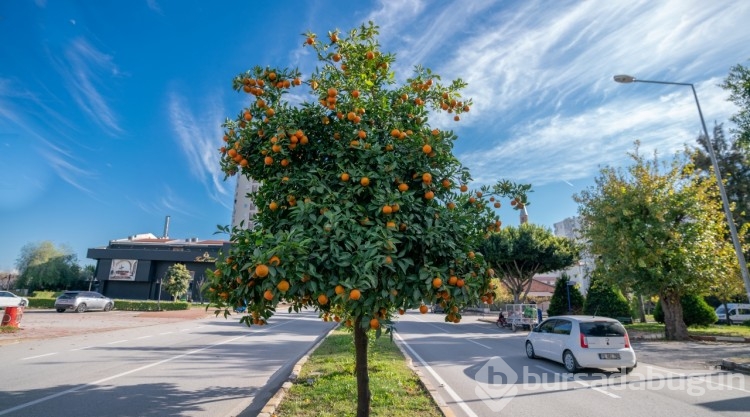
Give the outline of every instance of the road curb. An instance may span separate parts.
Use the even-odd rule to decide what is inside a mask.
[[[750,375],[750,363],[746,362],[737,362],[731,359],[726,359],[721,361],[721,369],[726,370],[748,374]]]
[[[287,393],[299,376],[302,367],[309,359],[311,353],[315,351],[329,335],[335,331],[340,326],[334,326],[331,330],[319,339],[294,365],[287,380],[267,402],[256,417],[271,417],[275,414],[276,410]]]

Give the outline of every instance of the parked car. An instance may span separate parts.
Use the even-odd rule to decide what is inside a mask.
[[[740,324],[746,321],[750,321],[750,304],[746,304],[726,303],[729,310],[729,317],[733,324]],[[718,319],[718,323],[727,323],[726,311],[723,304],[716,308],[716,312]]]
[[[27,298],[19,296],[15,294],[8,291],[0,291],[0,308],[9,307],[14,307],[18,306],[23,307],[27,307],[29,302]]]
[[[61,313],[67,310],[70,310],[81,313],[91,310],[97,310],[110,311],[114,306],[114,301],[97,292],[89,291],[67,291],[58,297],[55,302],[55,307],[57,312]]]
[[[541,357],[561,363],[568,372],[575,372],[582,368],[617,368],[626,373],[630,373],[637,364],[636,354],[633,350],[626,330],[619,321],[610,318],[591,316],[555,316],[543,321],[529,332],[525,343],[526,353],[529,358]]]

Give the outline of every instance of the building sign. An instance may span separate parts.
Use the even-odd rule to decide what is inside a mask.
[[[135,277],[137,264],[138,260],[126,260],[112,259],[112,265],[109,276],[109,280],[134,281]]]

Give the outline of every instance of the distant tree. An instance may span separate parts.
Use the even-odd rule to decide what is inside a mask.
[[[81,268],[77,261],[76,255],[68,248],[63,245],[59,248],[49,241],[44,241],[40,243],[30,243],[23,246],[15,265],[19,271],[19,276],[16,284],[16,288],[25,288],[32,291],[41,290],[59,290],[77,288],[82,285]]]
[[[525,223],[517,227],[506,227],[495,233],[482,243],[480,250],[485,259],[495,270],[501,280],[513,295],[514,302],[518,303],[526,298],[534,275],[551,271],[563,269],[575,263],[578,259],[579,247],[568,238],[556,236],[547,228],[529,223]]]
[[[166,291],[171,294],[174,300],[187,293],[191,278],[190,272],[187,269],[184,264],[176,263],[168,268],[164,280],[163,286]]]
[[[683,320],[686,326],[707,326],[716,322],[718,319],[714,309],[708,304],[702,296],[696,295],[685,295],[680,298],[680,302],[684,313]],[[660,323],[665,323],[665,317],[661,301],[658,300],[654,309],[654,319]]]
[[[578,284],[572,285],[570,278],[567,274],[563,273],[556,283],[554,292],[550,301],[550,305],[547,311],[548,316],[552,316],[570,314],[580,314],[583,310],[585,301],[583,296],[580,291]]]
[[[658,159],[649,161],[639,154],[636,146],[636,152],[630,155],[634,162],[626,171],[604,168],[596,181],[596,185],[574,197],[582,219],[582,234],[590,243],[592,252],[597,255],[597,267],[607,271],[607,278],[622,288],[627,288],[638,294],[658,294],[665,314],[665,331],[667,339],[682,340],[689,338],[684,321],[680,298],[684,295],[706,293],[721,273],[737,263],[730,244],[725,238],[727,232],[726,221],[719,215],[721,204],[715,179],[698,174],[686,158],[679,155],[668,165],[659,163]],[[660,172],[660,165],[665,172]]]
[[[750,146],[750,68],[739,64],[731,67],[727,77],[720,86],[730,93],[729,101],[733,103],[739,108],[739,112],[729,119],[736,124],[736,128],[731,131],[735,134],[740,145],[746,149]]]
[[[732,206],[733,217],[741,236],[748,242],[750,228],[750,153],[748,148],[741,145],[739,139],[728,139],[724,133],[723,125],[719,124],[714,127],[710,142],[713,147],[725,187],[726,195]],[[700,147],[695,149],[691,156],[695,167],[708,175],[713,169],[707,142],[703,134],[696,139]],[[719,213],[724,216],[723,208]]]
[[[623,295],[620,290],[615,287],[610,283],[601,278],[600,274],[594,271],[586,296],[583,310],[586,315],[594,315],[614,318],[631,316],[629,302]]]

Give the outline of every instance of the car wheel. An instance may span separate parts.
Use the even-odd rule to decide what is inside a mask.
[[[59,313],[61,313],[65,312],[65,309],[64,308],[58,308],[55,310]]]
[[[579,367],[575,358],[571,351],[565,351],[563,355],[563,364],[566,370],[571,373],[577,372]]]
[[[27,304],[26,301],[21,301],[19,304],[20,307],[26,307]]]
[[[631,373],[632,372],[634,368],[632,367],[625,367],[620,369],[621,373],[626,374],[626,375]]]
[[[113,306],[112,303],[107,303],[104,307],[103,311],[109,311],[111,310]]]
[[[536,357],[532,343],[529,341],[527,341],[526,344],[526,351],[527,357],[531,359],[535,359]]]
[[[87,307],[85,303],[80,303],[76,309],[76,312],[79,313],[83,313],[86,311],[86,307]]]

